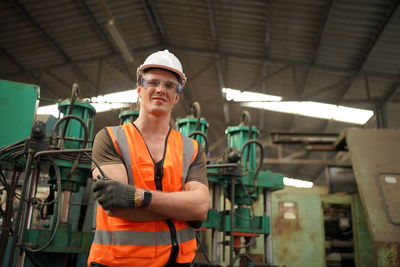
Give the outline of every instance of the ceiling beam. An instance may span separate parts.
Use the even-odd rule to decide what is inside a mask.
[[[364,69],[365,65],[377,44],[381,38],[387,26],[389,21],[394,17],[393,15],[398,11],[400,0],[398,0],[392,4],[388,10],[386,15],[384,16],[384,20],[379,27],[379,29],[376,34],[372,39],[367,48],[365,52],[360,59],[358,64],[357,69],[362,70]],[[339,95],[334,103],[338,105],[342,102],[346,94],[350,89],[353,82],[360,75],[351,75],[342,79],[345,81],[344,86]],[[324,133],[329,126],[331,120],[327,120],[321,129]],[[382,99],[382,107],[388,100]],[[391,87],[396,88],[400,85],[399,84],[395,84]],[[396,89],[392,90],[388,90],[395,92]]]
[[[48,71],[52,71],[56,69],[63,68],[67,68],[71,67],[75,64],[89,63],[93,63],[97,62],[101,60],[106,60],[121,59],[122,55],[120,54],[108,54],[100,56],[92,57],[78,60],[74,60],[74,62],[54,64],[38,68],[26,68],[25,66],[25,70],[32,73],[39,73]],[[159,48],[159,44],[154,46],[148,46],[132,50],[136,53],[148,53],[155,50]],[[10,76],[22,74],[19,72],[7,72],[5,73],[0,73],[0,75],[5,76]]]
[[[338,89],[337,85],[343,86],[339,93],[337,98],[334,100],[334,104],[339,105],[343,100],[345,96],[350,89],[355,79],[360,75],[364,68],[366,63],[374,50],[377,44],[381,38],[389,22],[397,11],[400,1],[398,0],[392,4],[388,10],[385,16],[383,21],[379,27],[379,29],[376,34],[368,45],[365,52],[360,59],[356,67],[360,72],[351,74],[342,79],[339,83],[327,87],[317,91],[312,94],[314,96],[324,92],[330,90]],[[325,132],[328,128],[332,120],[326,120],[323,124],[320,131]],[[393,89],[389,90],[391,94],[395,94],[400,84],[393,84]],[[383,107],[387,100],[383,100],[382,105],[376,109],[383,112]],[[320,175],[324,171],[324,167],[321,167],[316,173],[316,175]],[[368,74],[362,75],[368,77]],[[312,64],[316,63],[313,60]],[[331,14],[331,10],[328,16]],[[317,52],[315,55],[319,54]],[[380,114],[383,116],[385,114]]]
[[[3,48],[0,47],[0,53],[1,53],[12,63],[19,68],[21,74],[27,77],[32,80],[40,86],[40,85],[44,88],[49,88],[42,80],[41,82],[40,76],[36,75],[26,71],[25,70],[21,63],[17,60]],[[53,97],[58,98],[59,96],[54,93],[54,90],[48,90],[48,93],[52,95]]]
[[[37,23],[33,16],[30,14],[22,4],[18,2],[18,0],[11,1],[17,9],[21,12],[30,23],[34,25],[34,26],[41,34],[50,45],[67,61],[65,62],[71,62],[70,58],[67,54],[60,46],[44,29],[39,23]]]
[[[215,48],[217,52],[219,48],[219,46],[217,36],[217,29],[215,19],[213,3],[213,0],[207,0],[207,8],[208,12],[209,22],[211,37],[214,42]],[[226,86],[226,82],[224,78],[224,73],[222,64],[226,62],[224,57],[220,55],[215,55],[214,57],[218,59],[215,62],[219,87],[219,89],[225,88]],[[228,104],[225,100],[221,90],[220,90],[219,94],[223,100],[223,104],[222,107],[224,116],[225,124],[228,125],[230,121],[229,110]]]
[[[194,48],[175,45],[168,46],[178,52],[187,53],[201,56],[214,57],[222,57],[227,59],[231,59],[248,62],[261,64],[265,62],[264,61],[271,65],[283,64],[296,67],[305,68],[310,68],[314,71],[318,71],[326,73],[337,74],[350,74],[348,75],[363,74],[367,75],[370,77],[382,78],[382,79],[400,82],[400,78],[396,75],[387,73],[380,72],[364,71],[359,69],[338,67],[319,64],[311,64],[306,62],[286,60],[284,59],[278,59],[263,55],[254,55],[235,53],[230,52],[228,53],[221,51],[216,51]]]
[[[262,64],[266,61],[268,65],[280,65],[284,64],[298,68],[311,68],[314,72],[332,73],[330,74],[368,75],[369,78],[375,78],[395,82],[400,82],[400,78],[398,75],[381,72],[375,72],[337,67],[317,64],[312,65],[312,64],[305,62],[294,61],[279,59],[274,59],[264,55],[257,55],[257,56],[245,54],[207,50],[195,48],[171,45],[167,47],[178,52],[216,58],[222,57],[228,60],[231,59],[247,62]],[[74,60],[73,64],[87,63],[107,59],[121,57],[121,54],[107,54],[101,56],[91,57],[78,60]],[[42,72],[59,68],[69,67],[73,63],[62,63],[58,64],[50,65],[38,68],[26,68],[27,71],[32,72]],[[158,44],[156,45],[134,49],[133,52],[138,53],[147,53],[160,48]],[[17,72],[3,72],[5,73],[0,73],[0,75],[7,76],[17,75],[21,73]]]
[[[159,15],[158,8],[157,10],[156,3],[152,0],[144,0],[142,1],[145,11],[145,12],[153,30],[157,33],[160,43],[160,44],[167,43],[167,38],[164,26]]]
[[[25,17],[36,29],[55,50],[62,56],[66,63],[72,63],[71,59],[68,55],[62,48],[46,31],[36,20],[28,11],[23,5],[16,0],[13,1],[15,7],[22,13]],[[88,87],[94,92],[96,91],[93,84],[90,80],[79,67],[77,64],[72,64],[71,66],[74,73],[81,82],[84,83],[84,87]]]
[[[97,20],[94,15],[91,11],[89,7],[86,3],[85,0],[79,0],[79,3],[83,9],[86,16],[88,17],[96,32],[100,38],[107,46],[113,54],[117,54],[117,52],[112,43],[107,36],[105,32]]]
[[[329,2],[326,7],[323,19],[322,18],[322,23],[318,24],[320,25],[316,39],[314,43],[314,48],[313,53],[311,59],[311,66],[314,65],[321,49],[321,44],[323,39],[326,34],[326,30],[328,22],[329,21],[330,21],[332,16],[335,5],[338,2],[334,0],[329,0]],[[311,68],[307,68],[307,70],[300,89],[299,90],[298,95],[300,96],[299,100],[301,100],[304,91],[311,71]]]
[[[22,73],[26,72],[25,71],[24,67],[11,55],[4,49],[0,47],[0,53],[1,53],[11,62],[18,67],[19,71]]]

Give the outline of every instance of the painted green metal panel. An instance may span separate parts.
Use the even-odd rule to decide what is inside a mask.
[[[272,194],[272,229],[273,265],[283,265],[293,267],[321,267],[325,266],[325,249],[323,223],[323,214],[319,195],[299,194],[283,194],[278,192]]]
[[[399,250],[400,242],[400,214],[398,192],[400,181],[399,177],[400,173],[400,151],[398,148],[400,141],[400,131],[388,129],[383,130],[371,129],[348,129],[345,133],[346,140],[350,153],[356,180],[362,204],[364,208],[366,221],[373,241],[374,254],[377,260],[377,266],[384,267],[400,266],[400,254]]]
[[[39,91],[39,87],[31,84],[26,84],[4,80],[0,80],[0,123],[1,127],[0,136],[0,147],[8,145],[22,140],[30,136],[31,129],[35,118],[35,113]]]
[[[196,131],[200,131],[201,132],[206,136],[208,131],[209,123],[203,118],[198,119],[190,116],[188,116],[188,117],[176,120],[176,124],[178,128],[178,131],[184,135],[184,136],[188,136],[192,133]],[[205,141],[203,137],[199,135],[195,135],[197,136],[191,136],[191,137],[196,139],[200,144],[205,145]]]
[[[379,178],[383,174],[392,174],[390,178],[394,179],[392,186],[399,184],[400,182],[395,179],[396,175],[400,174],[400,151],[398,147],[400,143],[400,130],[382,130],[350,129],[345,131],[346,141],[350,152],[356,180],[369,228],[374,242],[389,242],[400,243],[400,225],[394,223],[385,203]],[[399,199],[395,197],[390,200],[396,203]],[[396,209],[399,214],[400,209]]]
[[[138,118],[139,114],[139,110],[126,110],[122,112],[119,115],[120,120],[121,124],[123,124],[130,123],[134,121]]]
[[[374,267],[376,266],[373,255],[372,241],[367,225],[363,209],[359,195],[354,195],[353,198],[354,199],[352,207],[352,213],[353,233],[355,254],[355,258],[356,266],[363,267]]]

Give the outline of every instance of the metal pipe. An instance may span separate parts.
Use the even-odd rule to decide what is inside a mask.
[[[211,164],[205,166],[208,168],[227,168],[236,167],[239,165],[236,163],[227,163],[223,164]]]
[[[231,178],[231,194],[230,198],[231,202],[230,217],[230,258],[229,262],[230,262],[229,266],[233,266],[234,260],[233,252],[234,250],[234,217],[235,209],[234,211],[235,202],[234,197],[235,199],[235,178],[233,175]]]
[[[64,154],[77,153],[92,152],[92,150],[91,148],[88,148],[84,149],[74,149],[56,150],[46,150],[35,153],[34,158],[36,158],[42,155],[53,155]]]
[[[69,208],[70,208],[69,204],[71,195],[71,191],[69,190],[64,190],[66,191],[58,192],[56,193],[61,194],[62,194],[62,203],[59,204],[61,209],[60,223],[61,222],[68,222]]]
[[[34,170],[32,177],[32,182],[29,191],[28,195],[30,200],[31,200],[35,197],[36,193],[37,185],[40,173],[40,168],[38,168]],[[29,208],[28,206],[27,218],[26,229],[30,229],[31,227],[33,211],[33,205],[29,202],[28,201]]]
[[[272,265],[273,260],[272,255],[273,255],[272,250],[272,239],[271,226],[271,222],[270,224],[269,235],[264,235],[264,254],[265,258],[264,260],[267,265]],[[264,189],[264,215],[269,217],[271,220],[272,210],[272,193],[266,189]]]
[[[219,244],[219,231],[216,229],[212,229],[212,245],[211,249],[212,253],[211,258],[212,262],[219,262],[220,257]],[[219,211],[220,209],[220,195],[221,189],[220,184],[216,183],[213,186],[213,201],[212,208],[215,210]]]
[[[33,216],[33,206],[31,200],[34,198],[36,190],[37,182],[39,178],[40,170],[41,169],[38,168],[34,169],[30,179],[29,178],[29,182],[28,186],[29,190],[27,194],[27,211],[23,214],[23,218],[21,221],[21,226],[22,232],[21,230],[20,240],[17,244],[22,244],[23,243],[25,238],[24,235],[27,229],[30,229]],[[17,261],[17,266],[25,266],[26,255],[27,256],[25,251],[22,251],[22,253]]]
[[[14,260],[16,256],[15,253],[17,249],[17,253],[20,254],[23,252],[21,248],[17,248],[17,243],[19,245],[21,241],[21,237],[23,234],[23,230],[25,224],[23,216],[25,208],[25,204],[27,196],[27,189],[29,188],[28,183],[30,184],[30,179],[29,178],[31,171],[31,167],[33,160],[34,149],[29,148],[26,164],[24,170],[24,176],[19,206],[17,216],[15,220],[15,227],[13,235],[14,236],[11,247],[10,254],[9,262],[8,266],[13,267]]]

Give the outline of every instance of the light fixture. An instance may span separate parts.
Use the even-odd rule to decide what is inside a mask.
[[[310,117],[325,119],[349,123],[363,125],[374,115],[373,111],[348,107],[309,101],[298,102],[298,101],[283,101],[279,102],[248,102],[240,104],[243,106],[274,111],[305,116]]]
[[[283,180],[284,184],[290,186],[302,188],[312,188],[313,186],[313,182],[303,180],[299,179],[292,178],[286,177],[284,177]]]
[[[222,88],[222,92],[224,93],[227,100],[230,101],[238,102],[255,101],[281,101],[283,97],[270,95],[265,94],[238,90],[229,88]]]
[[[138,98],[136,89],[128,90],[94,97],[87,99],[96,110],[97,113],[99,113],[117,109],[126,108],[130,106],[130,104],[137,102]],[[58,108],[58,104],[53,104],[55,105],[43,106],[38,108],[37,113],[38,115],[47,114],[57,117],[59,113]]]
[[[262,109],[279,112],[299,115],[323,119],[325,119],[361,125],[365,124],[373,115],[373,111],[323,103],[310,101],[283,101],[281,96],[268,95],[266,94],[244,91],[228,88],[222,88],[222,91],[227,101],[241,102],[241,105],[247,107]]]

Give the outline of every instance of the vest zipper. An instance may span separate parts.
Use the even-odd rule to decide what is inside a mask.
[[[166,265],[164,266],[174,266],[177,257],[179,252],[179,244],[177,240],[176,228],[170,219],[165,220],[165,221],[170,231],[171,240],[172,244],[171,253],[168,261]],[[160,191],[162,191],[163,165],[163,160],[155,164],[154,172],[155,176],[155,181],[156,189]]]

